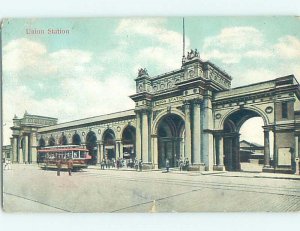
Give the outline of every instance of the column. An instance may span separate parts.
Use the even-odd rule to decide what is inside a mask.
[[[212,111],[211,94],[213,94],[209,91],[206,91],[204,98],[203,105],[203,129],[204,131],[203,136],[202,151],[203,157],[203,161],[207,170],[213,170],[213,157],[214,153],[213,152],[213,136],[212,132],[213,126],[213,116]]]
[[[141,147],[141,139],[142,135],[141,128],[141,119],[140,112],[138,111],[136,111],[136,157],[137,159],[141,159],[142,158]]]
[[[97,164],[100,164],[101,162],[101,147],[100,142],[102,141],[97,141]]]
[[[239,170],[237,171],[241,170],[240,159],[240,147],[239,140],[240,140],[239,138],[240,134],[236,134],[236,136],[234,138],[234,144],[235,160],[235,170]]]
[[[24,148],[25,150],[24,154],[25,152],[25,157],[24,161],[27,165],[28,161],[28,151],[29,147],[28,143],[29,139],[28,140],[28,135],[25,135],[24,138]]]
[[[300,174],[299,167],[300,167],[299,164],[299,136],[296,135],[295,138],[295,166],[296,164],[295,170],[295,174],[299,175]]]
[[[30,138],[30,147],[31,145],[30,149],[31,153],[30,154],[30,162],[35,163],[37,163],[37,139],[35,131],[34,133],[31,133]]]
[[[224,167],[224,153],[223,142],[223,138],[220,134],[219,139],[219,152],[218,150],[219,154],[219,161],[218,165],[222,167]]]
[[[153,155],[152,160],[154,165],[154,169],[158,169],[158,142],[157,135],[152,135],[152,157]]]
[[[18,155],[18,138],[15,136],[13,136],[12,143],[12,162],[14,163],[18,162],[17,153]]]
[[[185,157],[187,157],[191,162],[191,131],[190,114],[190,104],[189,102],[185,102],[184,108],[185,114]]]
[[[104,160],[106,158],[105,155],[103,141],[99,141],[99,148],[100,160],[99,161],[101,162],[103,158]]]
[[[121,139],[120,142],[120,157],[123,158],[123,144]]]
[[[295,158],[299,158],[299,137],[297,134],[295,137]]]
[[[148,112],[145,110],[143,110],[142,113],[142,159],[144,163],[148,163],[148,151],[149,146],[148,138],[149,140],[148,133]]]
[[[121,157],[121,144],[120,146],[121,141],[119,140],[117,140],[116,143],[116,159]]]
[[[200,164],[201,162],[201,147],[201,127],[200,108],[200,101],[196,101],[194,102],[193,121],[193,164]]]
[[[264,130],[264,167],[270,167],[270,149],[269,136],[269,132],[268,130]]]

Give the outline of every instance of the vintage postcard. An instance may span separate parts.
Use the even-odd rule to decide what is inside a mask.
[[[299,144],[300,128],[300,17],[131,17],[125,18],[60,18],[4,19],[1,24],[3,119],[2,167],[3,171],[3,211],[8,212],[105,212],[112,213],[211,212],[283,212],[300,210]]]

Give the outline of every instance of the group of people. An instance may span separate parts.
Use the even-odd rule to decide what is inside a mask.
[[[4,158],[3,159],[3,170],[11,170],[12,169],[11,166],[11,160]]]
[[[178,166],[180,171],[184,170],[188,170],[189,164],[189,159],[187,157],[183,158],[182,155],[180,159],[178,159]]]
[[[133,159],[126,159],[122,158],[112,159],[106,159],[104,157],[100,163],[100,167],[103,171],[105,169],[116,168],[118,169],[126,166],[128,168],[134,168],[138,171],[142,171],[143,167],[143,163],[141,159],[139,161],[137,158]]]
[[[189,160],[186,156],[186,158],[184,158],[181,156],[177,161],[177,166],[178,166],[180,171],[184,170],[188,170],[189,164]],[[165,166],[166,168],[166,172],[169,172],[170,166],[170,162],[168,158],[166,158]]]
[[[118,169],[122,167],[126,166],[126,160],[123,158],[117,158],[117,160],[113,158],[113,159],[109,160],[111,159],[104,159],[104,157],[100,163],[100,165],[101,169],[118,168]]]
[[[73,160],[69,158],[67,161],[67,167],[69,176],[73,175],[72,174],[73,166]],[[60,176],[60,174],[62,167],[62,161],[63,160],[59,159],[56,161],[57,171],[57,176]]]

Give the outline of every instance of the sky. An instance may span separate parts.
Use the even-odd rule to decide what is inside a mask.
[[[149,75],[153,76],[177,69],[181,67],[182,47],[182,17],[169,17],[165,18],[111,18],[9,19],[5,20],[2,25],[3,89],[3,144],[9,144],[11,135],[12,118],[16,115],[22,118],[26,109],[31,114],[49,116],[57,118],[62,122],[134,108],[134,103],[128,96],[135,93],[135,80],[139,67],[147,68]],[[296,17],[185,17],[186,50],[198,48],[201,59],[213,62],[232,76],[232,87],[240,86],[276,78],[282,76],[293,74],[300,80],[300,19]],[[27,29],[35,29],[39,30],[58,29],[69,30],[70,34],[26,34]],[[248,135],[248,140],[261,143],[262,131],[258,137],[252,128],[253,135]],[[253,120],[252,125],[257,125],[259,119]],[[243,132],[250,129],[242,127]]]

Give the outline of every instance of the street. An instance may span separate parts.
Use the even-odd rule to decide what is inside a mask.
[[[183,172],[172,170],[168,173],[157,171],[138,172],[125,169],[114,169],[102,170],[97,166],[78,172],[73,172],[72,176],[68,176],[68,172],[61,172],[61,176],[56,176],[56,171],[46,171],[41,169],[36,165],[13,164],[12,170],[5,170],[3,175],[4,181],[4,211],[9,212],[107,212],[111,213],[140,212],[216,212],[229,211],[234,212],[238,211],[245,212],[260,211],[283,212],[300,210],[300,177],[294,175],[262,174],[235,172]]]

